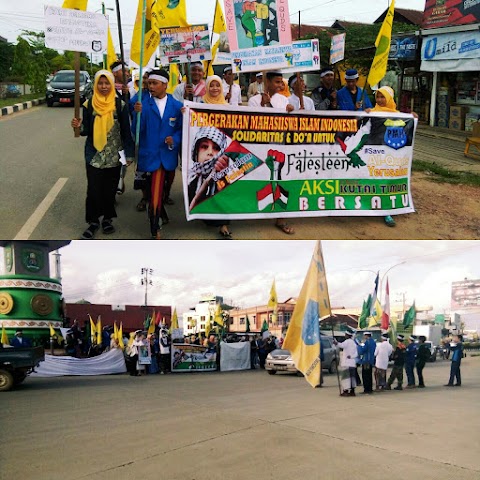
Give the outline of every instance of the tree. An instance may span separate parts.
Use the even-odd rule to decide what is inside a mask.
[[[0,42],[0,82],[4,80],[9,76],[13,62],[14,56],[14,45],[10,43],[6,42]]]
[[[341,62],[341,65],[346,68],[354,67],[362,71],[363,74],[367,74],[373,60],[375,52],[375,43],[381,24],[373,24],[369,25],[361,24],[351,24],[341,31],[330,28],[322,30],[318,35],[309,35],[304,38],[318,38],[320,46],[320,56],[323,65],[328,65],[330,54],[331,36],[341,33],[346,33],[345,52],[345,60]],[[414,25],[393,22],[392,34],[413,32],[417,29]]]

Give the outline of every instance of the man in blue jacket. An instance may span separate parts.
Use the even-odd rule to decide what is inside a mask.
[[[348,69],[345,74],[346,85],[337,92],[337,110],[358,111],[362,111],[366,108],[372,108],[372,105],[368,96],[366,94],[363,98],[363,89],[357,86],[359,75],[356,69]]]
[[[461,360],[463,356],[463,345],[462,343],[463,337],[460,335],[454,337],[453,342],[450,343],[450,350],[452,353],[451,366],[449,382],[444,386],[450,387],[457,386],[461,386],[461,374],[460,370]],[[454,385],[454,380],[456,377],[456,382]]]
[[[368,332],[364,332],[364,345],[358,345],[358,353],[360,357],[362,366],[362,378],[364,389],[362,393],[367,394],[373,393],[373,379],[372,375],[375,362],[375,356],[376,342],[373,340],[371,332],[366,331]]]
[[[23,337],[23,333],[22,329],[17,329],[16,332],[15,336],[11,341],[10,343],[12,347],[16,347],[18,348],[23,347],[25,348],[32,347],[31,341],[27,338]]]
[[[142,96],[142,102],[135,101],[134,106],[135,112],[141,112],[139,150],[137,170],[147,173],[148,211],[152,238],[160,240],[161,224],[169,222],[164,205],[164,193],[165,177],[168,172],[174,172],[177,167],[182,135],[182,104],[167,93],[169,74],[163,69],[151,71],[148,80],[149,94]],[[137,121],[137,115],[133,115],[132,130],[135,136]]]

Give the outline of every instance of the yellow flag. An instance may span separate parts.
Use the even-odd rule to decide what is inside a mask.
[[[188,26],[186,15],[186,0],[157,0],[152,7],[153,26],[158,33],[159,28],[173,27],[177,26],[182,27]]]
[[[382,314],[383,312],[380,302],[377,297],[376,300],[374,304],[374,308],[372,314],[369,318],[369,322],[368,327],[369,328],[381,325]]]
[[[159,43],[159,32],[153,28],[152,21],[152,8],[155,4],[155,0],[147,0],[146,15],[145,32],[143,50],[144,50],[143,61],[143,67],[145,67],[156,50]],[[138,65],[140,65],[140,55],[142,47],[141,43],[142,29],[143,0],[139,0],[132,38],[131,49],[131,59]]]
[[[155,329],[156,317],[155,312],[154,312],[150,321],[150,323],[147,331],[147,335],[151,335],[151,334],[155,333]]]
[[[218,325],[222,327],[224,326],[224,322],[222,314],[221,305],[219,304],[218,303],[216,309],[215,313],[214,322],[218,324]]]
[[[101,345],[102,343],[102,331],[101,316],[98,316],[96,328],[96,337],[97,345]]]
[[[390,48],[391,39],[394,16],[394,7],[395,1],[393,0],[392,1],[379,32],[375,43],[376,49],[375,56],[370,69],[367,80],[368,84],[372,86],[377,84],[382,80],[386,73]]]
[[[175,89],[179,83],[181,76],[179,69],[178,64],[172,62],[169,66],[169,80],[167,89],[167,93],[173,94],[173,93]]]
[[[296,366],[304,375],[306,380],[314,387],[320,384],[321,365],[320,360],[320,333],[319,320],[330,315],[331,311],[321,243],[318,240],[313,256],[288,328],[284,343],[282,348],[289,350]]]
[[[9,340],[6,332],[5,327],[2,322],[1,344],[2,343],[4,345],[9,345]]]
[[[222,8],[221,7],[219,0],[217,0],[216,3],[214,18],[213,27],[213,32],[219,34],[223,32],[226,32],[226,24]]]
[[[110,27],[108,29],[107,56],[107,68],[109,69],[111,64],[112,64],[117,61],[118,58],[116,54],[111,34]]]
[[[114,323],[114,336],[113,338],[118,341],[118,328],[115,320]]]
[[[96,343],[96,327],[94,322],[90,315],[91,314],[88,314],[90,321],[90,327],[91,333],[90,333],[92,345]]]
[[[171,330],[179,328],[178,319],[176,308],[175,307],[171,323]]]
[[[64,0],[62,7],[63,8],[76,9],[86,11],[87,7],[88,0]]]
[[[56,335],[55,332],[55,331],[51,323],[49,323],[50,337],[52,337]]]
[[[207,77],[215,74],[213,67],[213,63],[215,59],[216,54],[218,50],[220,42],[220,40],[217,40],[217,41],[212,47],[211,51],[212,55],[212,59],[203,61],[204,71],[205,69],[206,75]]]
[[[276,309],[278,302],[276,290],[275,281],[274,279],[270,292],[270,295],[268,303],[268,307],[270,307]]]
[[[117,334],[118,341],[121,349],[123,350],[125,347],[123,340],[123,326],[121,321]]]

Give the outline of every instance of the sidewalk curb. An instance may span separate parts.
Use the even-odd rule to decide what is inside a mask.
[[[0,117],[8,115],[24,110],[28,109],[41,104],[45,103],[46,101],[45,97],[42,98],[34,99],[26,102],[14,104],[13,106],[2,107],[0,110]]]

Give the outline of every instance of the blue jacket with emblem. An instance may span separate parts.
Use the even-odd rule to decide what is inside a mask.
[[[351,92],[345,87],[344,87],[337,91],[337,109],[339,110],[356,111],[356,108],[353,102]],[[360,108],[359,111],[361,111],[365,108],[372,108],[372,105],[368,95],[365,95],[363,108]],[[359,87],[357,87],[356,103],[362,101],[363,89]]]
[[[152,172],[158,170],[161,166],[167,171],[171,171],[175,170],[178,164],[178,155],[180,150],[182,134],[182,114],[181,109],[183,105],[168,94],[164,113],[162,118],[154,99],[149,93],[142,96],[142,110],[140,124],[140,137],[139,141],[138,170],[144,172]],[[134,111],[132,122],[132,131],[135,138],[137,119],[137,115]],[[167,136],[173,137],[174,145],[171,151],[165,142]],[[131,100],[132,105],[138,100],[136,95]]]
[[[358,352],[361,357],[361,364],[365,365],[369,364],[370,365],[375,365],[375,355],[374,355],[376,347],[376,342],[372,338],[368,338],[363,345],[358,345]]]

